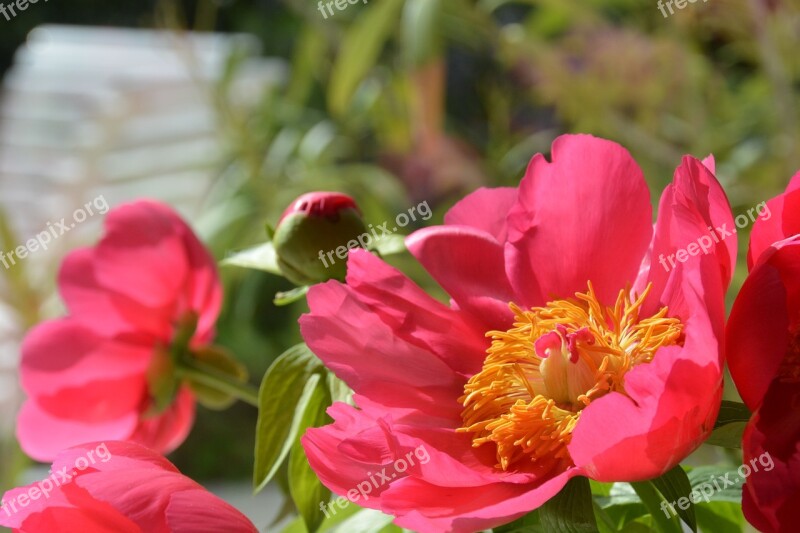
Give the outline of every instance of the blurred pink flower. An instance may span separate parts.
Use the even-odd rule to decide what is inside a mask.
[[[155,409],[148,385],[148,372],[159,371],[154,365],[155,353],[169,351],[180,325],[198,320],[189,344],[194,348],[210,343],[221,300],[221,289],[214,261],[190,229],[170,207],[153,201],[139,201],[113,209],[106,218],[104,236],[95,247],[74,250],[63,262],[57,282],[69,313],[66,317],[41,323],[30,331],[22,344],[21,381],[28,398],[18,417],[17,435],[24,452],[39,461],[51,460],[60,449],[98,439],[131,440],[167,454],[185,440],[194,419],[195,399],[187,386],[182,386],[165,409]]]
[[[770,216],[757,219],[752,229],[748,259],[750,271],[734,303],[726,330],[727,356],[732,377],[746,405],[754,412],[744,432],[743,445],[743,460],[753,469],[743,489],[743,512],[748,521],[761,531],[768,533],[788,533],[796,531],[800,513],[800,172],[792,180],[786,192],[767,202],[765,210]]]
[[[713,173],[713,162],[685,157],[661,198],[658,219],[654,228],[649,192],[641,171],[627,151],[615,143],[583,135],[568,135],[553,142],[551,163],[541,155],[535,156],[518,188],[481,189],[463,199],[445,216],[445,225],[418,231],[407,239],[408,248],[452,299],[449,308],[430,297],[405,276],[368,252],[351,251],[346,284],[333,281],[310,288],[310,313],[301,318],[302,335],[315,354],[355,391],[355,408],[338,402],[328,410],[335,423],[308,431],[302,440],[311,465],[326,486],[363,506],[395,515],[397,525],[421,531],[477,531],[510,521],[542,505],[576,475],[604,481],[642,480],[662,475],[693,450],[710,434],[721,401],[721,344],[725,312],[723,299],[736,257],[736,235],[710,243],[706,253],[689,253],[668,270],[653,258],[667,257],[708,235],[710,226],[734,226],[729,204]],[[428,461],[414,460],[423,449]]]
[[[0,524],[21,533],[50,533],[58,531],[79,531],[85,533],[139,533],[148,532],[197,533],[201,532],[256,533],[254,525],[236,509],[180,473],[169,461],[147,448],[128,442],[110,442],[85,444],[60,452],[53,463],[50,477],[26,487],[13,489],[5,493],[0,511]]]

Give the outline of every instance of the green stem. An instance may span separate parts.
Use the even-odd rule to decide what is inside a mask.
[[[249,384],[240,382],[234,378],[198,361],[187,361],[183,360],[176,369],[176,373],[177,377],[195,382],[210,387],[227,394],[258,408],[258,391]]]

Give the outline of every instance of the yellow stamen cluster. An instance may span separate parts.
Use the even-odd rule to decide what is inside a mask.
[[[625,393],[625,374],[636,365],[650,363],[659,348],[682,343],[682,325],[678,319],[667,317],[668,309],[664,307],[651,317],[640,318],[640,309],[650,290],[649,285],[640,297],[633,297],[628,290],[620,291],[614,307],[604,307],[599,301],[590,282],[588,292],[575,294],[575,298],[551,301],[544,306],[525,311],[511,302],[510,306],[516,317],[512,328],[505,332],[491,331],[486,334],[493,339],[481,371],[469,380],[459,401],[463,406],[463,427],[457,431],[473,433],[473,447],[494,443],[497,448],[498,469],[507,470],[513,466],[518,469],[541,472],[561,471],[573,464],[567,449],[582,409],[598,398],[610,392]]]

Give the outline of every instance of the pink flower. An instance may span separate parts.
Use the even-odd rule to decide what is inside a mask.
[[[53,463],[50,476],[31,485],[6,492],[0,512],[0,524],[21,533],[50,533],[58,531],[80,531],[87,533],[154,533],[158,532],[187,533],[211,532],[248,533],[258,532],[253,524],[237,510],[190,479],[182,475],[169,461],[148,449],[132,443],[110,441],[106,443],[86,444],[60,452]]]
[[[359,504],[395,515],[397,525],[422,531],[475,531],[506,523],[542,505],[576,475],[604,481],[649,479],[669,470],[707,438],[719,409],[722,381],[720,347],[724,317],[723,298],[736,256],[736,235],[711,239],[710,227],[728,233],[734,227],[729,204],[713,173],[713,163],[685,157],[661,198],[658,220],[653,228],[649,193],[640,169],[626,150],[614,143],[584,135],[568,135],[553,142],[551,163],[541,155],[535,156],[518,188],[480,189],[459,202],[445,217],[445,225],[418,231],[407,239],[408,248],[452,299],[449,308],[430,297],[406,277],[366,251],[350,252],[346,285],[333,281],[313,287],[308,294],[311,312],[300,319],[303,337],[323,362],[354,389],[356,408],[338,402],[329,409],[335,423],[309,431],[302,440],[311,465],[325,485]]]
[[[743,510],[746,518],[761,531],[769,533],[787,533],[795,531],[800,520],[800,172],[792,180],[785,193],[769,201],[763,210],[764,216],[756,220],[751,236],[749,255],[750,272],[733,306],[726,331],[727,355],[732,376],[745,403],[754,412],[745,430],[743,441],[744,462],[752,471],[743,488]]]
[[[221,301],[221,290],[214,261],[189,228],[169,206],[150,201],[141,201],[114,208],[106,218],[104,238],[94,247],[75,250],[63,261],[57,282],[68,311],[67,317],[42,323],[29,332],[22,346],[21,381],[28,398],[18,417],[17,436],[25,453],[40,461],[51,460],[60,449],[99,439],[131,440],[167,454],[186,438],[193,422],[195,401],[187,386],[181,386],[165,408],[155,407],[148,383],[148,372],[158,374],[155,355],[170,350],[180,325],[197,323],[189,344],[195,348],[211,341]]]

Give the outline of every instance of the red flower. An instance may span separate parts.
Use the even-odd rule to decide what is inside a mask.
[[[727,356],[732,376],[745,403],[754,413],[745,431],[743,441],[744,463],[753,467],[743,490],[743,509],[747,520],[764,532],[794,532],[800,519],[800,172],[792,180],[785,193],[767,202],[763,216],[754,223],[748,259],[750,272],[733,306],[727,327]],[[775,466],[768,468],[758,467],[761,460]]]
[[[449,308],[427,295],[402,274],[370,254],[359,250],[350,253],[346,285],[333,281],[310,288],[310,313],[301,318],[302,335],[313,351],[355,391],[356,408],[338,402],[329,411],[335,423],[308,432],[302,441],[311,465],[325,485],[361,505],[397,515],[396,524],[421,531],[474,531],[505,523],[543,504],[576,475],[604,481],[648,479],[670,470],[708,436],[719,409],[722,381],[720,343],[724,318],[723,296],[736,256],[736,237],[711,239],[709,228],[734,228],[728,201],[711,171],[698,160],[686,156],[662,197],[654,230],[649,193],[640,169],[622,146],[589,136],[563,136],[554,141],[551,162],[537,154],[518,188],[481,189],[462,200],[445,216],[445,225],[420,231],[407,238],[408,248],[452,298]]]
[[[33,484],[6,492],[0,510],[0,524],[21,533],[50,533],[58,531],[81,531],[85,533],[154,533],[159,532],[190,533],[223,531],[227,533],[254,533],[258,531],[247,518],[234,508],[179,472],[170,462],[148,449],[132,443],[111,441],[107,443],[86,444],[63,451],[57,455],[49,477]]]
[[[171,403],[164,408],[155,408],[148,381],[148,373],[158,372],[154,356],[169,350],[180,328],[197,323],[188,345],[197,348],[210,342],[221,301],[221,288],[213,259],[186,224],[168,206],[150,201],[140,201],[112,209],[105,222],[105,235],[95,247],[75,250],[62,263],[58,283],[69,316],[40,324],[28,334],[22,346],[21,381],[28,398],[18,417],[17,436],[25,453],[40,461],[51,460],[60,449],[98,439],[131,440],[167,454],[186,438],[193,422],[195,401],[187,386],[180,387]]]

